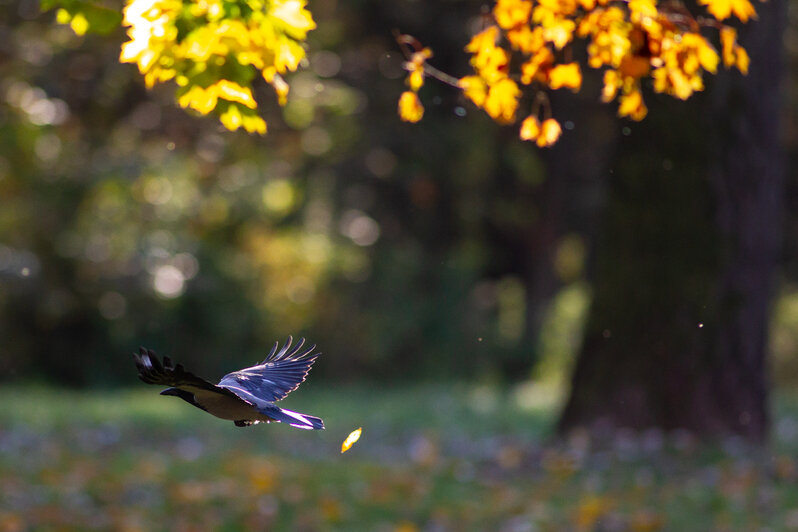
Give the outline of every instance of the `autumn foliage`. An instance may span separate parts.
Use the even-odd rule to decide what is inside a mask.
[[[226,128],[233,130],[243,127],[248,132],[265,134],[267,123],[257,114],[257,104],[252,91],[252,82],[258,72],[273,87],[281,104],[285,103],[289,88],[282,75],[297,68],[306,55],[302,44],[308,32],[317,27],[303,0],[199,0],[187,2],[180,0],[129,0],[124,11],[124,20],[130,40],[122,46],[120,61],[136,63],[148,86],[174,79],[178,87],[176,95],[179,105],[206,114],[215,112]]]
[[[433,52],[405,34],[398,39],[409,59],[405,64],[409,89],[400,97],[399,114],[404,121],[416,122],[423,116],[423,108],[417,95],[427,75],[459,88],[465,97],[499,123],[508,124],[525,115],[520,127],[520,137],[544,147],[554,144],[562,133],[559,123],[553,118],[547,91],[562,89],[578,91],[582,88],[582,66],[573,59],[573,46],[580,40],[587,46],[587,67],[603,70],[602,102],[618,101],[618,115],[640,121],[648,114],[641,87],[646,80],[656,92],[665,93],[684,100],[704,88],[703,76],[706,72],[715,74],[720,64],[747,73],[749,58],[744,48],[738,44],[736,29],[722,22],[734,16],[744,23],[756,15],[750,0],[699,0],[707,13],[696,16],[678,1],[632,0],[497,0],[483,29],[474,36],[466,47],[474,73],[458,79],[439,71],[427,63]],[[531,103],[528,111],[521,106],[527,98]]]

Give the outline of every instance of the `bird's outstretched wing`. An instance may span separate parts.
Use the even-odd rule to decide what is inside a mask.
[[[321,353],[313,353],[315,344],[303,350],[305,341],[303,337],[292,350],[292,337],[289,336],[284,346],[278,351],[278,341],[264,360],[258,365],[227,374],[219,381],[218,386],[232,391],[241,398],[251,402],[255,399],[272,402],[281,400],[289,393],[297,388],[305,379],[312,365]]]
[[[154,351],[140,347],[139,353],[134,353],[134,358],[138,371],[139,378],[144,382],[150,384],[157,384],[171,387],[196,388],[234,397],[238,397],[227,389],[220,387],[185,370],[182,364],[174,365],[168,356],[163,356],[163,364],[158,358]]]

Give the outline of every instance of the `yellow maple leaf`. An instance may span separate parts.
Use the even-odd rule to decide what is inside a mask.
[[[656,5],[656,0],[630,0],[628,4],[630,12],[630,19],[634,22],[640,22],[645,18],[655,18],[659,15]]]
[[[554,118],[550,118],[543,121],[540,129],[540,133],[536,140],[538,147],[547,147],[552,145],[557,142],[562,132],[560,124]]]
[[[230,131],[234,131],[243,125],[243,117],[238,107],[234,105],[230,105],[226,111],[220,115],[220,120],[225,127]]]
[[[362,433],[362,427],[361,427],[351,432],[343,442],[341,448],[341,453],[343,453],[350,449],[359,439]]]
[[[527,24],[522,24],[506,31],[505,35],[512,47],[526,54],[533,54],[542,48],[545,44],[543,37],[543,31],[541,27],[537,26],[533,29]]]
[[[311,13],[305,8],[306,0],[273,0],[269,16],[281,22],[284,26],[287,32],[293,37],[300,40],[304,40],[307,36],[307,32],[316,28],[316,24],[313,20]]]
[[[579,90],[582,82],[582,77],[579,64],[575,62],[567,64],[554,66],[549,72],[549,85],[552,89],[569,88],[576,92]]]
[[[509,69],[510,55],[506,50],[500,47],[493,46],[489,48],[483,49],[472,57],[471,63],[479,74],[487,83],[492,84],[506,77]]]
[[[634,120],[638,121],[643,119],[647,113],[647,108],[644,102],[639,88],[635,88],[626,94],[621,95],[619,99],[620,103],[618,111],[618,116],[628,116]]]
[[[493,10],[493,14],[496,21],[501,28],[508,29],[528,23],[532,8],[532,2],[528,0],[497,0]]]
[[[543,36],[546,41],[553,43],[558,50],[561,49],[570,42],[571,42],[576,25],[572,19],[558,17],[550,21],[543,24]]]
[[[743,22],[747,22],[750,17],[756,18],[756,12],[749,0],[699,0],[700,4],[707,6],[707,10],[718,20],[723,20],[733,14]]]
[[[270,83],[274,89],[277,94],[278,98],[278,103],[281,105],[285,105],[287,102],[287,98],[289,91],[289,86],[282,76],[278,74],[274,74],[271,78]]]
[[[721,45],[723,62],[725,67],[729,67],[735,64],[736,60],[736,56],[734,52],[734,49],[736,45],[737,35],[736,29],[728,26],[723,26],[720,31],[720,41]]]
[[[216,88],[218,97],[231,101],[240,103],[254,110],[257,106],[250,89],[232,81],[226,79],[222,79],[212,86]]]
[[[214,110],[218,101],[218,93],[210,88],[207,90],[195,84],[186,92],[178,98],[178,104],[182,107],[192,108],[202,114],[207,114]]]
[[[282,36],[274,46],[275,50],[274,63],[276,70],[281,73],[288,71],[296,71],[300,62],[305,56],[305,51],[302,46],[292,39],[286,36]]]
[[[470,99],[473,103],[479,107],[483,105],[487,96],[487,87],[485,82],[480,76],[467,76],[459,79],[459,85],[466,97]]]
[[[505,78],[490,87],[484,106],[485,111],[495,120],[502,123],[508,123],[513,121],[515,117],[515,113],[518,106],[518,99],[521,95],[521,91],[515,82],[509,78]]]
[[[521,65],[521,82],[524,84],[529,84],[534,81],[539,71],[552,64],[554,60],[554,56],[552,52],[549,48],[546,47],[541,49],[527,61]]]
[[[740,72],[747,75],[749,67],[750,60],[749,56],[747,52],[744,48],[740,46],[735,46],[736,61],[736,65]]]
[[[398,113],[401,119],[401,120],[413,123],[418,122],[423,116],[424,112],[424,108],[415,92],[410,91],[406,91],[401,94],[398,104]]]
[[[407,81],[408,85],[412,91],[416,92],[422,87],[424,82],[424,78],[423,67],[415,67],[408,76]]]
[[[242,117],[242,124],[245,130],[250,133],[257,133],[263,135],[267,133],[267,123],[260,116],[254,115],[247,115]]]
[[[499,34],[499,28],[496,26],[489,26],[488,28],[474,35],[468,44],[465,48],[466,52],[476,53],[480,51],[495,47]]]
[[[533,115],[530,115],[523,120],[520,128],[519,135],[522,140],[532,141],[537,139],[540,134],[541,129],[541,125],[537,117]]]

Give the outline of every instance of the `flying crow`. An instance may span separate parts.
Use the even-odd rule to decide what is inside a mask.
[[[282,422],[301,429],[324,429],[323,421],[319,418],[279,408],[274,403],[282,399],[304,381],[313,363],[320,353],[313,353],[315,345],[303,350],[304,338],[291,350],[292,339],[290,335],[285,345],[278,351],[278,341],[261,364],[226,374],[218,384],[213,384],[185,370],[181,364],[174,365],[168,357],[164,356],[162,364],[154,352],[142,347],[134,357],[140,379],[146,383],[169,386],[160,395],[173,395],[219,418],[234,421],[236,426],[242,427],[262,422]]]

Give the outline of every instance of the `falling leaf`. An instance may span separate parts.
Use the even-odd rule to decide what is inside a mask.
[[[350,449],[358,440],[360,438],[362,431],[362,427],[359,428],[351,432],[344,441],[341,448],[341,453],[343,453]]]

